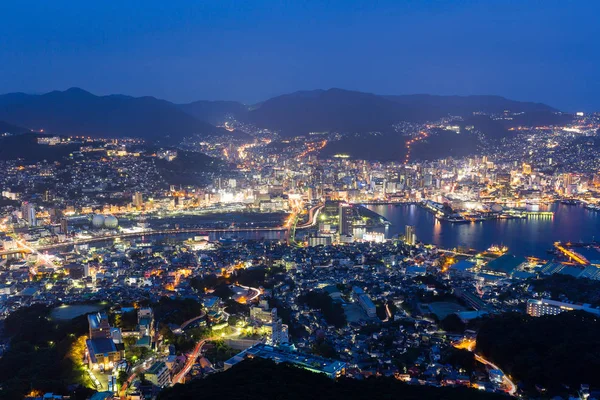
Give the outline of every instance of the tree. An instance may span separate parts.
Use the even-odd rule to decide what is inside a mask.
[[[123,338],[123,343],[124,343],[126,348],[133,347],[137,341],[135,337],[131,336],[127,336]]]
[[[467,388],[434,387],[422,385],[408,385],[392,378],[372,378],[361,380],[343,378],[336,380],[331,379],[322,374],[313,373],[286,363],[275,364],[273,361],[256,358],[244,361],[228,370],[217,374],[212,374],[205,379],[195,380],[185,385],[179,385],[163,390],[159,395],[158,400],[187,400],[198,399],[200,392],[202,397],[211,398],[242,399],[248,400],[271,399],[302,400],[306,398],[307,394],[313,394],[317,398],[327,400],[384,399],[401,399],[406,400],[429,399],[459,400],[483,400],[506,399],[505,395],[487,393]]]
[[[477,336],[476,350],[492,361],[518,381],[527,389],[534,390],[535,385],[540,385],[548,389],[548,395],[563,394],[564,385],[576,388],[585,383],[595,387],[600,387],[600,376],[596,373],[600,368],[600,335],[600,320],[594,315],[579,310],[579,312],[566,312],[552,316],[532,317],[518,313],[495,316],[485,320]]]
[[[463,333],[466,327],[465,323],[463,322],[457,314],[453,313],[447,316],[441,321],[441,325],[443,329],[449,332],[458,333]]]
[[[221,283],[214,288],[214,290],[213,294],[218,297],[219,297],[224,301],[228,299],[233,295],[233,292],[227,283]]]
[[[474,371],[477,368],[478,364],[473,353],[467,350],[451,347],[447,350],[447,354],[442,358],[442,363],[451,365],[460,369],[462,369],[470,373]]]
[[[314,290],[304,294],[298,297],[298,302],[301,304],[305,304],[314,309],[319,309],[328,323],[333,325],[338,328],[343,327],[346,323],[346,319],[344,311],[340,303],[334,302],[328,294],[322,291],[318,291]]]
[[[128,375],[125,370],[120,370],[117,377],[117,382],[120,389],[128,379]]]
[[[230,316],[228,320],[228,324],[231,326],[236,326],[237,322],[241,320],[240,319],[239,317],[234,315],[230,315]]]

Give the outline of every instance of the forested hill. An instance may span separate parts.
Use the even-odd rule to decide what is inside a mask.
[[[335,381],[324,376],[284,364],[277,365],[271,361],[258,359],[247,360],[224,372],[215,374],[203,380],[197,380],[185,385],[177,385],[164,391],[159,395],[158,400],[183,400],[215,398],[234,400],[262,400],[266,399],[289,400],[302,400],[313,398],[322,400],[387,399],[417,400],[427,399],[450,400],[507,399],[504,395],[483,393],[469,388],[439,388],[424,386],[411,386],[391,378],[373,378],[365,380],[343,379]]]

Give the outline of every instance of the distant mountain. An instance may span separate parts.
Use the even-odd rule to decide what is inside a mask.
[[[229,133],[189,114],[170,102],[152,97],[142,97],[138,98],[122,95],[97,96],[78,88],[72,88],[65,91],[55,91],[41,95],[31,95],[20,93],[0,95],[0,118],[33,129],[44,129],[45,132],[68,135],[80,135],[98,137],[138,137],[153,141],[173,142],[190,135],[220,135]]]
[[[285,135],[300,135],[315,131],[332,131],[358,133],[377,131],[385,132],[391,130],[393,124],[400,121],[421,122],[436,119],[450,115],[471,116],[473,112],[500,113],[506,110],[513,112],[536,112],[548,114],[555,112],[555,109],[544,104],[514,101],[498,96],[443,96],[421,95],[386,96],[340,89],[302,91],[271,98],[248,113],[248,120],[257,126],[280,131]]]
[[[449,115],[473,116],[473,112],[500,113],[506,110],[525,113],[515,118],[512,123],[542,124],[562,121],[570,116],[557,114],[555,109],[544,104],[513,101],[499,96],[443,96],[421,95],[389,96],[339,89],[302,91],[275,97],[250,107],[234,101],[200,101],[179,105],[152,97],[133,97],[122,95],[97,96],[78,88],[72,88],[65,91],[55,91],[40,95],[17,93],[0,95],[0,119],[34,130],[44,129],[47,133],[68,135],[102,137],[139,137],[147,140],[171,143],[180,142],[182,138],[195,135],[205,136],[228,135],[232,133],[213,125],[222,123],[230,116],[258,127],[279,131],[285,136],[303,135],[312,132],[334,131],[352,133],[393,132],[393,124],[403,121],[416,122],[430,121]]]
[[[10,123],[3,121],[0,120],[0,135],[4,134],[5,133],[16,134],[25,133],[29,131],[28,129],[10,124]]]
[[[454,115],[465,116],[470,115],[474,112],[478,112],[499,114],[505,111],[516,112],[556,112],[557,110],[543,103],[523,102],[511,100],[500,96],[482,95],[460,96],[444,96],[421,94],[414,95],[398,95],[382,96],[406,107],[411,107],[422,112],[424,116],[428,114],[434,118],[438,116],[449,115]]]
[[[339,89],[302,91],[275,97],[265,101],[257,108],[249,112],[248,120],[257,126],[280,131],[285,135],[300,135],[315,131],[338,131],[361,132],[376,131],[389,129],[393,123],[402,120],[412,119],[411,115],[395,102],[378,95]]]
[[[186,104],[180,104],[179,108],[184,111],[200,120],[208,122],[214,125],[221,125],[226,121],[228,117],[232,117],[238,120],[245,120],[248,112],[248,107],[241,103],[233,101],[209,101],[201,100]]]

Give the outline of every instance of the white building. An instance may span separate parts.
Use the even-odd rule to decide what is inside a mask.
[[[527,300],[527,314],[531,316],[538,317],[546,315],[556,315],[565,312],[582,310],[600,316],[600,309],[594,308],[589,304],[578,304],[556,301],[548,299],[542,299],[540,300],[532,299]]]

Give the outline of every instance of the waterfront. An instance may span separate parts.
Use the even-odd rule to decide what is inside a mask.
[[[464,246],[480,250],[484,250],[493,244],[500,244],[508,246],[512,254],[527,256],[531,255],[543,258],[548,258],[547,250],[551,248],[555,241],[589,242],[600,239],[600,212],[588,210],[581,206],[575,206],[556,203],[548,209],[554,212],[554,217],[504,220],[493,220],[463,224],[455,224],[436,220],[433,214],[417,205],[369,205],[365,207],[382,215],[392,223],[388,232],[389,236],[400,235],[404,233],[405,225],[414,225],[418,240],[427,244],[431,243],[444,248],[453,248],[459,246]]]

